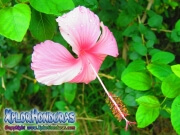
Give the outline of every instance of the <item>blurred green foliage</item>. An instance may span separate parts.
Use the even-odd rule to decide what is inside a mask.
[[[161,135],[166,134],[180,134],[180,96],[180,15],[179,13],[180,5],[178,0],[51,0],[47,1],[43,0],[0,0],[0,134],[8,134],[12,135],[17,134],[21,135],[44,134],[51,134],[51,132],[30,132],[26,131],[20,132],[5,132],[3,125],[3,108],[10,108],[20,111],[25,111],[37,108],[42,111],[76,111],[76,132],[53,132],[53,134],[92,134],[129,135],[137,134],[142,135],[156,134]],[[120,55],[116,59],[108,56],[102,65],[99,74],[109,91],[122,99],[129,111],[128,119],[137,122],[137,125],[129,127],[128,131],[124,131],[125,121],[119,122],[113,115],[111,110],[105,102],[106,96],[97,79],[87,85],[83,84],[71,84],[67,83],[57,86],[46,86],[39,83],[34,79],[34,75],[31,69],[31,55],[33,50],[33,46],[42,41],[49,39],[58,42],[71,49],[67,44],[60,34],[57,24],[54,19],[79,5],[83,5],[95,12],[103,23],[108,26],[113,33],[117,41]]]

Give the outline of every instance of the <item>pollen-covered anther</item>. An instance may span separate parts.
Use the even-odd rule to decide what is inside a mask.
[[[128,111],[126,107],[123,103],[121,99],[120,98],[116,96],[111,93],[110,94],[114,100],[117,104],[119,108],[122,112],[124,116],[130,115],[128,113]],[[117,108],[108,97],[106,100],[106,102],[109,106],[112,111],[113,114],[117,119],[119,121],[123,120],[122,119],[122,117],[119,113]]]

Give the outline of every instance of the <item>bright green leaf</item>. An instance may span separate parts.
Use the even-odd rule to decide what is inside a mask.
[[[77,89],[77,84],[65,83],[64,88],[64,96],[67,102],[71,104],[75,98],[76,93]]]
[[[149,125],[155,121],[159,115],[159,111],[160,112],[158,107],[156,108],[149,108],[145,106],[141,105],[140,105],[137,110],[136,115],[137,127],[139,128],[143,128]]]
[[[131,72],[142,71],[146,69],[146,63],[142,60],[135,60],[129,64],[127,68],[123,71],[122,76],[126,74],[127,73]]]
[[[171,73],[172,75],[172,72],[170,66],[165,64],[161,64],[151,63],[153,64],[149,64],[147,67],[147,68],[151,73],[152,74],[156,77],[162,81],[163,81],[163,79],[170,75]]]
[[[180,114],[179,116],[180,108],[180,96],[177,96],[174,100],[172,104],[171,113],[171,122],[173,126],[173,127],[179,135],[180,133]]]
[[[148,96],[143,96],[135,100],[137,101],[139,105],[149,108],[153,108],[160,107],[160,105],[159,101],[155,96],[147,95]]]
[[[21,60],[23,55],[21,54],[11,54],[13,55],[9,55],[5,60],[5,67],[10,68],[12,68],[16,66]]]
[[[171,75],[164,79],[162,83],[161,88],[162,92],[164,95],[165,96],[169,98],[174,98],[180,94],[180,77],[179,79],[176,75],[172,74]]]
[[[170,52],[161,51],[156,53],[155,53],[152,57],[151,61],[154,62],[160,63],[167,64],[173,61],[175,58],[174,54],[170,53]]]
[[[5,74],[6,70],[4,68],[0,68],[0,77],[1,77]]]
[[[74,4],[72,0],[30,0],[30,3],[32,7],[38,11],[48,14],[51,14],[58,15],[62,14],[62,12],[70,10],[74,8]]]
[[[172,72],[173,70],[174,74],[180,78],[180,64],[175,65],[171,66]]]
[[[30,25],[30,31],[34,37],[38,39],[39,41],[43,41],[48,39],[52,39],[56,29],[56,25],[55,18],[54,16],[41,13],[34,10],[32,10],[32,17]]]
[[[18,41],[18,42],[22,41],[22,40],[24,36],[25,35],[30,23],[31,13],[29,6],[26,4],[17,4],[13,7],[10,7],[4,8],[0,10],[0,34],[1,34],[6,37],[12,40]]]
[[[129,72],[131,73],[126,73],[126,74],[121,77],[123,78],[121,78],[124,83],[129,87],[133,89],[143,91],[147,90],[151,88],[151,84],[152,84],[150,76],[146,73],[142,72]]]

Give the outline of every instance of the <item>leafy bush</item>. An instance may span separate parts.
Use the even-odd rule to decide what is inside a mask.
[[[176,133],[180,134],[180,73],[180,43],[180,17],[179,12],[180,5],[177,0],[147,0],[149,1],[140,0],[60,0],[0,0],[0,75],[1,79],[0,84],[0,104],[1,114],[0,123],[3,125],[3,108],[10,108],[21,111],[36,108],[43,111],[58,111],[76,111],[76,134],[116,134],[127,135],[135,133],[138,134],[153,134]],[[117,41],[120,54],[117,58],[107,57],[101,67],[99,74],[109,91],[122,99],[127,108],[130,115],[129,119],[138,123],[130,127],[128,131],[124,131],[125,121],[120,122],[114,117],[106,101],[105,94],[97,79],[87,85],[83,84],[73,84],[67,83],[57,86],[46,86],[39,83],[34,79],[34,74],[30,68],[31,56],[34,45],[42,41],[49,39],[62,44],[68,48],[67,44],[60,34],[55,19],[78,5],[82,5],[87,7],[97,14],[102,22],[111,29]],[[6,134],[34,134],[26,131],[24,132],[9,132]],[[5,134],[5,131],[0,130],[0,134]],[[62,133],[63,134],[72,134],[70,132]],[[42,134],[47,134],[43,131]]]

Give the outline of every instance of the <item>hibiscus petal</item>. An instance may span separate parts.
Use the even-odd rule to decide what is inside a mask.
[[[78,55],[79,55],[81,50],[87,50],[93,46],[95,44],[99,37],[101,32],[100,29],[100,22],[98,16],[96,15],[91,11],[89,9],[82,6],[80,6],[78,7],[66,14],[61,17],[58,17],[56,21],[57,21],[60,27],[60,31],[65,40],[71,45],[74,52]]]
[[[47,85],[57,85],[62,84],[62,83],[71,81],[74,77],[76,77],[81,70],[82,66],[82,63],[73,57],[65,47],[57,43],[56,43],[48,40],[43,43],[39,44],[34,47],[34,51],[32,55],[32,60],[31,67],[35,74],[35,79],[36,77],[37,81]]]
[[[102,35],[101,35],[99,40],[98,41],[95,46],[92,46],[94,47],[90,49],[90,51],[95,53],[97,54],[101,54],[110,55],[116,57],[119,55],[117,45],[117,43],[112,33],[108,28],[109,27],[104,26],[103,22],[102,24],[101,22],[102,31]]]
[[[83,67],[81,72],[80,72],[78,76],[77,76],[72,80],[69,82],[74,82],[78,83],[83,82],[87,84],[91,81],[95,79],[96,78],[96,74],[95,76],[94,72],[91,67],[90,64],[93,66],[97,73],[98,73],[100,67],[102,63],[106,56],[107,55],[97,54],[86,53],[86,54],[83,55],[85,56],[79,57],[79,59],[82,63],[82,65]]]

